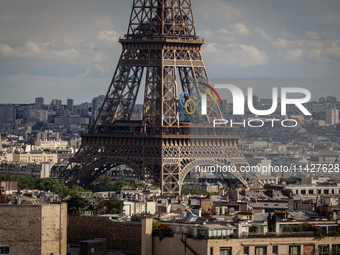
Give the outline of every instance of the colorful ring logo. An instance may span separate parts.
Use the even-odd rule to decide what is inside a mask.
[[[198,109],[198,106],[201,101],[202,108],[207,105],[206,98],[205,94],[206,95],[208,95],[211,97],[211,101],[209,106],[206,107],[209,108],[210,108],[212,104],[213,101],[217,107],[218,106],[215,98],[211,92],[210,92],[206,89],[199,87],[198,87],[201,91],[205,92],[204,96],[196,103],[190,96],[189,93],[185,92],[181,94],[180,99],[180,104],[181,104],[184,109],[185,107],[186,112],[190,115],[194,114],[196,111],[201,115],[206,115],[205,113],[201,113]],[[215,89],[209,85],[204,83],[198,83],[206,87],[212,91],[218,98],[221,105],[222,107],[222,101],[219,95]],[[182,99],[184,95],[187,95],[189,99],[186,102],[183,106]],[[191,102],[194,104],[194,110],[191,112],[189,112],[188,107],[190,106]]]

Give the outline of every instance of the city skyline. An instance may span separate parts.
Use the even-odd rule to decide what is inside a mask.
[[[33,101],[35,97],[41,96],[48,100],[74,98],[76,104],[87,101],[100,94],[105,94],[115,69],[121,49],[117,39],[126,33],[132,1],[83,1],[79,5],[77,1],[63,2],[43,2],[38,0],[33,3],[18,2],[5,4],[1,11],[0,30],[0,84],[2,92],[0,96],[0,103],[28,103]],[[314,99],[332,94],[339,97],[337,89],[339,74],[337,70],[339,65],[340,37],[338,30],[340,4],[336,1],[314,1],[312,5],[304,1],[287,1],[283,2],[261,1],[230,1],[214,0],[210,7],[205,1],[195,1],[193,5],[198,36],[204,37],[206,43],[201,50],[213,85],[215,78],[223,78],[231,84],[236,78],[249,79],[239,81],[245,84],[262,82],[258,94],[264,94],[273,86],[271,78],[305,78],[309,80],[305,88],[311,88]],[[255,78],[269,78],[269,80],[259,80]],[[288,86],[297,86],[295,83]]]

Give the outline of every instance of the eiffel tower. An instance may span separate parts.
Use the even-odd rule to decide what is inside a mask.
[[[160,184],[162,193],[180,194],[183,183],[187,174],[201,166],[239,166],[248,164],[238,147],[239,136],[236,129],[228,127],[212,127],[212,120],[222,118],[222,113],[218,104],[212,102],[211,96],[207,103],[211,105],[204,116],[195,111],[194,104],[203,98],[199,84],[205,84],[205,90],[209,95],[214,90],[210,85],[208,76],[201,53],[201,47],[204,43],[203,39],[197,36],[193,15],[191,0],[134,0],[127,34],[119,40],[122,46],[122,53],[104,101],[94,124],[89,126],[88,132],[81,135],[82,145],[67,167],[60,175],[69,186],[77,184],[86,188],[101,175],[113,168],[122,165],[130,167],[141,180],[151,180]],[[255,174],[230,172],[224,173],[215,173],[230,186],[250,188],[263,186]],[[143,79],[145,81],[144,92],[143,119],[139,121],[131,121],[131,117]],[[185,93],[182,99],[191,113],[189,122],[183,123],[179,119],[180,99],[178,94],[180,89]],[[178,80],[182,87],[177,86]]]

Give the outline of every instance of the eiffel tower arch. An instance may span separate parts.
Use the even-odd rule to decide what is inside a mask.
[[[98,177],[118,165],[126,165],[133,169],[140,179],[150,179],[161,185],[162,193],[179,194],[186,175],[197,166],[211,164],[231,165],[239,167],[248,163],[238,148],[239,137],[236,129],[225,127],[212,127],[212,120],[222,118],[222,113],[218,104],[212,102],[213,98],[209,98],[207,114],[202,116],[194,108],[195,103],[187,104],[190,114],[190,124],[181,122],[179,118],[180,99],[178,94],[180,90],[186,93],[183,97],[184,101],[200,102],[203,97],[201,83],[207,87],[203,90],[209,94],[213,92],[201,53],[201,47],[204,43],[203,39],[197,36],[193,15],[191,0],[134,0],[127,34],[119,40],[122,46],[122,52],[115,72],[104,101],[94,124],[89,126],[88,132],[81,135],[82,145],[67,167],[60,176],[70,186],[76,184],[87,187]],[[254,173],[227,172],[218,175],[229,184],[247,188],[262,187],[261,183]],[[139,91],[144,89],[143,119],[138,122],[130,120]]]

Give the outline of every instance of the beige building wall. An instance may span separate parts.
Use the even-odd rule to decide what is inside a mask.
[[[141,238],[142,236],[141,245],[141,255],[147,255],[152,254],[152,225],[153,219],[152,221],[152,216],[148,217],[146,217],[142,218],[142,229]]]
[[[66,202],[61,204],[41,205],[0,205],[0,245],[8,245],[10,248],[10,254],[21,255],[43,255],[47,254],[60,255],[65,255],[67,251],[67,206]]]
[[[57,149],[57,148],[61,149],[65,149],[69,146],[67,141],[60,141],[62,140],[56,141],[45,141],[39,140],[35,142],[35,147],[37,150],[42,149]]]
[[[66,254],[67,250],[67,203],[62,203],[61,205],[57,204],[46,206],[42,206],[42,211],[41,234],[41,240],[42,254],[54,254],[52,255],[58,254],[63,255],[61,254]]]
[[[174,255],[172,254],[179,255],[194,255],[194,254],[189,248],[185,246],[181,240],[181,234],[174,234],[173,238],[169,238],[167,237],[160,240],[159,237],[153,237],[153,255]],[[195,251],[197,255],[211,255],[208,252],[207,244],[208,244],[207,240],[190,239],[192,238],[186,240],[188,246],[194,250],[192,251]]]
[[[267,238],[245,239],[232,239],[228,240],[224,239],[194,239],[190,238],[186,240],[187,245],[198,255],[220,255],[220,250],[231,248],[231,255],[244,255],[244,247],[249,247],[249,251],[248,255],[255,255],[255,247],[267,247],[267,254],[272,254],[273,250],[273,246],[278,246],[278,254],[289,254],[289,246],[300,246],[301,254],[310,254],[311,246],[314,246],[314,252],[317,252],[318,246],[321,245],[329,245],[331,250],[333,244],[340,244],[340,237],[327,237],[319,239],[312,237],[292,237],[290,238]],[[190,255],[194,254],[181,240],[181,234],[174,234],[173,238],[165,237],[160,242],[159,237],[153,237],[153,255],[170,255],[174,254],[179,255]]]
[[[21,153],[14,153],[13,156],[13,162],[35,163],[48,163],[46,162],[58,163],[58,158],[57,154],[47,154],[43,153],[39,154]]]

